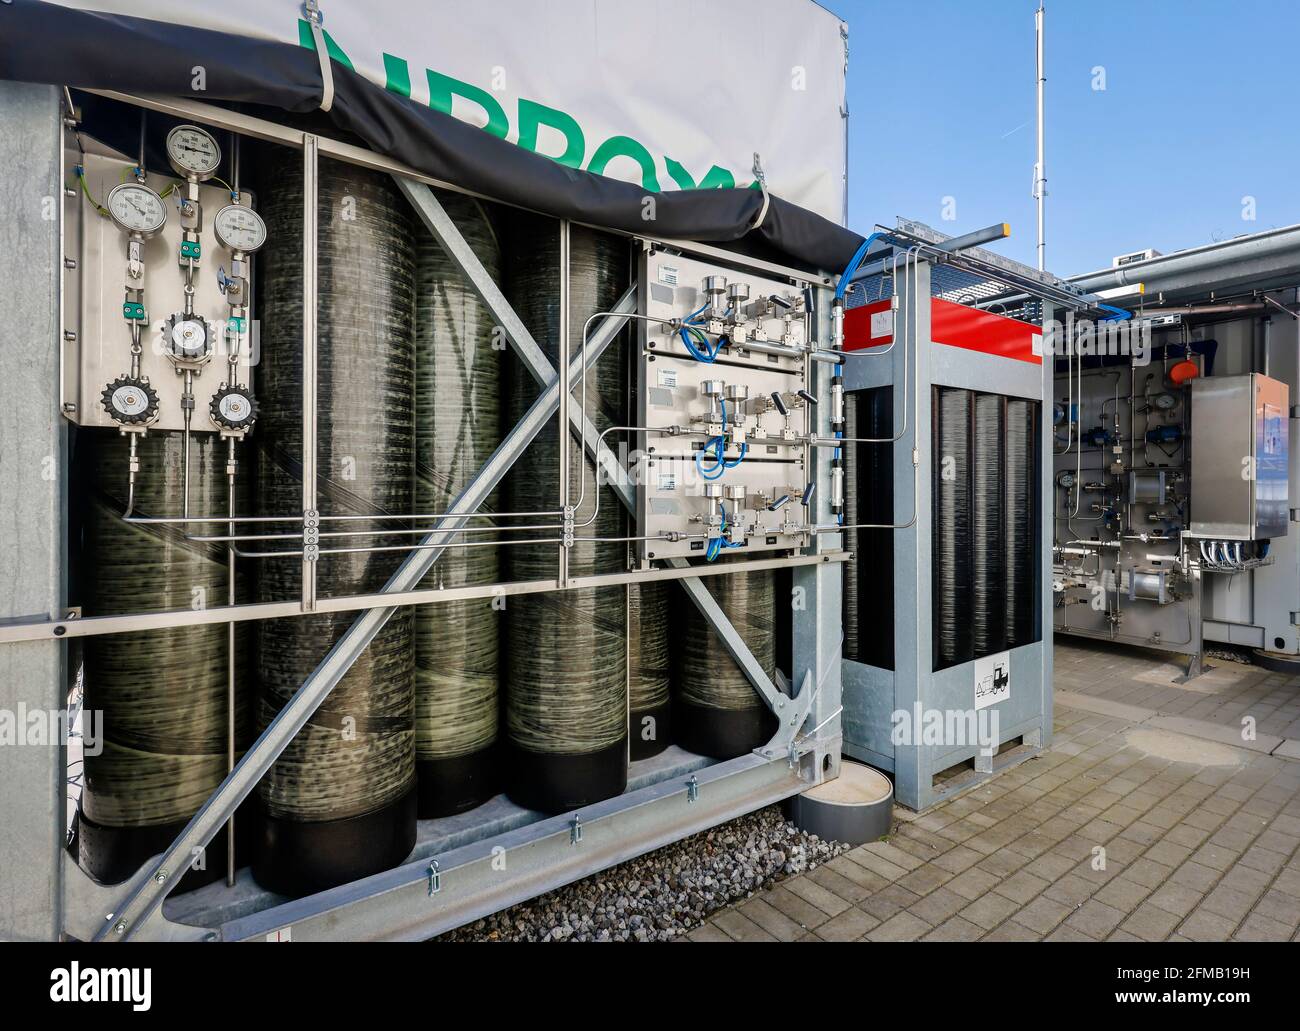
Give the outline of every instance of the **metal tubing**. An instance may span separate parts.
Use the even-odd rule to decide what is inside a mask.
[[[303,616],[299,602],[286,601],[212,607],[200,610],[188,609],[55,621],[0,624],[0,644],[24,641],[51,641],[188,626]],[[409,591],[319,598],[317,612],[359,611],[368,608],[406,606],[560,590],[554,581],[525,581],[458,588],[429,588]],[[721,566],[681,567],[571,578],[568,590],[709,576],[738,572],[792,567],[824,561],[846,562],[848,553],[838,552],[828,555],[798,556],[776,559],[763,559]]]
[[[568,220],[559,221],[559,261],[558,338],[557,342],[559,377],[559,424],[557,433],[558,449],[558,496],[564,519],[564,535],[560,541],[557,580],[562,587],[567,584],[569,568],[568,536],[572,531],[572,511],[569,506],[569,434],[566,430],[570,421],[569,339],[570,319],[569,305],[570,239],[570,226]],[[586,374],[585,347],[579,351],[579,373],[585,396]],[[585,420],[581,428],[585,436]],[[585,409],[579,413],[585,418]]]
[[[227,629],[227,776],[234,769],[237,743],[236,737],[237,688],[236,679],[236,627],[234,622],[229,622]],[[236,865],[235,844],[235,817],[233,812],[227,820],[227,887],[235,884]],[[233,521],[235,505],[235,438],[231,436],[228,440],[228,509]],[[237,604],[236,579],[236,555],[233,547],[227,549],[227,572],[228,580],[227,603],[231,608]],[[229,529],[233,533],[234,527],[232,522]]]
[[[313,134],[303,134],[303,309],[302,316],[303,352],[302,356],[303,402],[302,504],[304,521],[317,512],[317,255],[317,199],[318,139]],[[304,551],[302,566],[302,606],[304,611],[314,611],[317,600],[315,558]]]
[[[1037,154],[1034,181],[1034,195],[1037,206],[1037,266],[1040,271],[1045,271],[1045,208],[1046,186],[1045,157],[1045,112],[1044,105],[1045,83],[1044,32],[1045,8],[1041,2],[1035,14],[1036,40],[1036,94]]]

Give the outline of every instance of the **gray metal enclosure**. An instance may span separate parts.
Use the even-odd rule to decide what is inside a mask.
[[[996,654],[941,666],[936,659],[940,627],[936,622],[936,571],[952,560],[940,554],[933,489],[944,475],[945,456],[935,438],[935,388],[957,388],[983,396],[1024,399],[1037,408],[1052,386],[1050,360],[1018,360],[939,342],[932,328],[932,299],[952,295],[969,304],[973,285],[989,292],[1019,283],[1076,308],[1083,299],[1053,291],[1047,279],[979,250],[963,256],[961,273],[944,266],[950,259],[913,242],[913,251],[883,261],[899,284],[889,347],[852,351],[844,369],[847,392],[885,390],[893,397],[891,423],[873,430],[900,436],[892,460],[893,579],[860,569],[859,605],[865,625],[867,593],[890,593],[892,653],[887,659],[846,655],[844,662],[845,754],[893,772],[898,801],[921,811],[1034,754],[1050,743],[1052,724],[1052,652],[1050,632],[1050,531],[1046,517],[1035,518],[1027,545],[1035,556],[1035,571],[1022,588],[1035,592],[1035,638]],[[1039,432],[1032,466],[1044,498],[1050,483],[1050,434]],[[990,704],[982,700],[980,684],[996,668],[1002,681],[1009,677],[1009,693]],[[943,732],[921,733],[927,719],[944,722]],[[878,279],[871,279],[865,292],[869,301],[881,292]],[[856,487],[861,496],[870,486],[861,472]],[[1051,303],[1043,301],[1041,319],[1050,318]],[[963,284],[963,290],[946,293],[955,278]],[[859,549],[857,563],[871,560]]]
[[[584,354],[571,354],[565,305],[554,365],[515,313],[429,187],[449,188],[370,151],[192,101],[116,98],[170,116],[294,149],[300,157],[303,187],[302,506],[282,522],[296,523],[301,596],[270,601],[82,618],[68,611],[66,412],[59,409],[65,345],[82,328],[62,325],[62,282],[78,269],[61,234],[65,136],[75,128],[63,90],[0,83],[0,166],[4,171],[4,268],[17,309],[6,323],[0,382],[8,402],[1,470],[0,519],[8,529],[0,558],[5,594],[0,620],[0,709],[64,713],[78,642],[99,635],[345,612],[352,624],[249,749],[168,848],[119,886],[97,884],[65,848],[67,767],[62,734],[40,746],[0,749],[0,935],[28,939],[308,940],[425,938],[836,777],[839,766],[841,565],[846,558],[827,491],[803,490],[806,511],[787,545],[735,564],[695,565],[675,556],[619,573],[575,577],[568,567],[565,542],[555,548],[554,574],[544,579],[440,589],[419,582],[549,419],[558,419],[562,471],[569,450],[584,447],[630,513],[638,510],[638,475],[593,427],[574,390],[587,368],[644,309],[644,283],[633,287],[586,333]],[[398,607],[646,582],[678,581],[777,721],[771,741],[739,758],[716,762],[675,748],[631,767],[625,794],[549,818],[497,800],[459,816],[420,823],[415,849],[397,868],[288,902],[261,889],[240,869],[232,880],[169,898],[196,855],[213,838]],[[319,160],[324,157],[391,174],[417,221],[462,271],[541,394],[452,504],[412,545],[381,592],[330,597],[317,589],[316,477],[316,189]],[[802,604],[788,608],[793,655],[788,670],[771,679],[705,587],[706,578],[739,570],[789,569]],[[829,279],[701,245],[643,237],[634,245],[661,248],[710,266],[783,284],[812,298],[807,317],[813,340],[832,339]],[[808,427],[792,450],[811,483],[832,482],[831,405],[807,408]],[[813,395],[830,396],[834,366],[803,350],[789,368]],[[567,247],[560,246],[559,282],[568,283]],[[563,471],[558,496],[571,497]]]

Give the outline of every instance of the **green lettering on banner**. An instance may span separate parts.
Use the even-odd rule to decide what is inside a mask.
[[[566,148],[559,156],[543,155],[567,167],[580,169],[586,152],[585,133],[579,122],[565,111],[534,101],[521,98],[518,103],[519,131],[518,146],[536,154],[540,127],[546,126],[562,133]],[[431,69],[426,69],[430,93],[429,103],[431,108],[452,116],[453,98],[457,96],[480,107],[486,116],[484,130],[502,139],[507,139],[510,126],[505,110],[490,91]],[[622,157],[631,159],[640,168],[642,188],[656,192],[661,189],[654,157],[644,145],[630,136],[616,135],[604,141],[596,150],[586,167],[591,173],[603,175],[612,160]],[[733,172],[713,164],[698,183],[681,162],[665,157],[664,162],[672,182],[680,189],[728,189],[737,187]],[[412,97],[408,60],[384,52],[382,56],[387,91],[408,98]],[[343,67],[355,72],[353,62],[326,31],[322,30],[328,56]],[[315,51],[314,37],[308,21],[298,18],[298,41],[303,48]],[[749,188],[760,188],[754,181]]]
[[[411,89],[408,64],[405,60],[386,53],[382,54],[385,71],[386,81],[386,90],[408,98],[411,94]]]
[[[736,186],[733,173],[716,165],[711,166],[701,182],[697,183],[683,165],[671,158],[665,157],[665,164],[670,175],[680,189],[730,189]]]
[[[508,130],[508,121],[503,108],[489,92],[473,85],[428,69],[427,74],[430,91],[430,106],[448,115],[452,115],[452,99],[454,95],[478,104],[487,116],[487,122],[482,129],[505,140]]]
[[[585,154],[585,137],[579,124],[570,114],[521,97],[519,104],[519,133],[518,146],[537,153],[538,129],[543,125],[556,129],[564,135],[566,142],[566,149],[560,156],[544,155],[563,165],[574,168],[580,168]]]
[[[611,137],[601,144],[592,157],[587,167],[588,171],[603,175],[609,162],[616,157],[629,157],[641,167],[643,188],[658,193],[661,188],[657,178],[654,160],[647,149],[639,142],[629,137],[620,135]]]
[[[334,61],[350,70],[355,70],[350,58],[340,49],[327,31],[322,30],[328,56]],[[302,19],[298,19],[299,41],[300,45],[314,52],[316,48],[310,24]]]

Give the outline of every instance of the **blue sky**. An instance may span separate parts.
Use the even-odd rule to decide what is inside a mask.
[[[1058,0],[1047,3],[1047,266],[1061,276],[1108,266],[1113,255],[1150,246],[1164,252],[1300,221],[1300,144],[1296,144],[1300,74],[1292,39],[1300,4],[1278,0]],[[1034,155],[1034,0],[942,0],[884,3],[874,0],[822,0],[850,26],[849,224],[859,232],[903,214],[955,234],[1003,220],[1011,223],[1013,237],[997,248],[1007,256],[1034,264],[1035,210],[1030,193]],[[956,219],[942,220],[944,197],[955,198]],[[1244,197],[1254,198],[1255,220],[1242,219]],[[1093,89],[1096,67],[1104,69],[1104,90]]]

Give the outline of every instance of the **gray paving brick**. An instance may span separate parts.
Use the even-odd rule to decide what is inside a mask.
[[[879,926],[881,921],[857,907],[851,908],[832,918],[817,928],[817,935],[825,941],[855,941],[860,939],[870,931]]]
[[[777,885],[763,896],[768,903],[795,922],[808,929],[814,929],[827,920],[829,915],[793,892],[783,885]]]
[[[1099,901],[1094,898],[1087,901],[1079,908],[1066,918],[1066,924],[1096,939],[1102,939],[1117,927],[1126,915],[1123,911]]]
[[[959,914],[963,917],[989,931],[1016,912],[1020,908],[1017,903],[995,892],[990,892],[966,906]]]
[[[898,880],[899,885],[920,895],[925,895],[944,884],[954,876],[951,872],[934,864],[926,864],[910,872]]]
[[[1151,895],[1149,901],[1154,905],[1167,912],[1183,917],[1192,911],[1204,897],[1203,893],[1192,888],[1175,882],[1171,879],[1156,889]]]
[[[1184,885],[1203,894],[1211,889],[1221,876],[1221,872],[1217,870],[1189,860],[1180,866],[1169,878],[1171,882]]]
[[[1093,897],[1097,900],[1129,914],[1136,909],[1151,892],[1150,888],[1124,876],[1116,876],[1101,887]]]
[[[907,873],[908,869],[893,863],[876,853],[863,846],[846,853],[846,858],[858,864],[889,881],[893,882]]]
[[[716,924],[716,914],[709,921],[691,930],[685,937],[689,940],[695,942],[731,942],[735,940]]]
[[[951,891],[971,901],[981,896],[998,884],[1000,879],[991,873],[976,867],[969,869],[958,875],[944,885],[943,890]]]
[[[807,878],[847,902],[856,903],[870,895],[873,891],[823,864],[808,873]],[[819,904],[814,900],[810,899],[815,904]]]
[[[1012,919],[1006,921],[997,928],[986,935],[981,941],[1036,941],[1041,939],[1041,935]]]
[[[766,931],[758,925],[735,909],[723,909],[712,918],[711,923],[721,928],[735,941],[777,941],[776,937]]]
[[[1293,928],[1258,912],[1250,914],[1233,936],[1237,941],[1269,941],[1284,942],[1290,939]]]
[[[855,862],[846,855],[836,857],[825,864],[825,867],[850,880],[871,892],[880,890],[888,885],[890,881],[876,873],[871,871]]]
[[[737,907],[742,914],[780,941],[795,941],[806,932],[804,926],[787,916],[761,896],[756,896]]]
[[[1152,942],[1166,940],[1178,925],[1182,915],[1171,913],[1148,901],[1140,906],[1120,925],[1122,929],[1145,941]]]
[[[933,863],[943,869],[955,875],[963,872],[973,866],[983,858],[982,854],[975,850],[960,845],[933,859]]]
[[[1091,942],[1097,940],[1078,929],[1067,924],[1062,924],[1043,940],[1050,941],[1076,941]]]
[[[1177,931],[1185,937],[1194,941],[1226,941],[1235,929],[1237,922],[1199,907],[1180,924]]]
[[[1072,912],[1074,908],[1044,896],[1040,896],[1016,913],[1014,919],[1019,923],[1042,936],[1050,932]]]
[[[889,842],[873,842],[861,846],[857,851],[875,855],[898,867],[908,871],[913,870],[922,865],[922,861]]]
[[[1021,870],[997,884],[994,890],[1022,905],[1027,903],[1049,886],[1051,882],[1026,870]]]
[[[1043,892],[1045,896],[1073,908],[1078,906],[1089,898],[1095,889],[1094,885],[1072,873],[1059,879]]]
[[[867,939],[874,941],[910,941],[918,939],[930,930],[930,926],[909,912],[900,912],[867,933]]]
[[[835,916],[852,905],[851,901],[844,899],[823,887],[807,876],[790,878],[782,883],[791,892],[830,916]]]
[[[865,911],[883,921],[890,918],[914,904],[921,897],[895,883],[864,900],[859,906]]]
[[[940,887],[909,907],[909,911],[936,927],[956,914],[968,904],[969,900],[945,887]]]
[[[924,936],[922,940],[929,941],[978,941],[985,933],[984,929],[958,916],[953,916]]]

